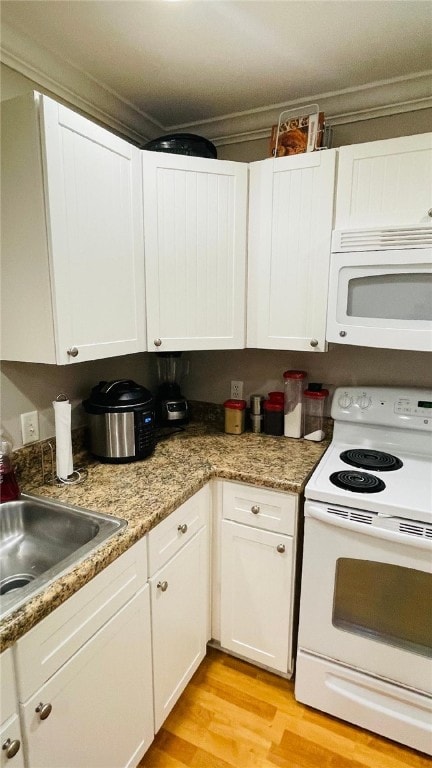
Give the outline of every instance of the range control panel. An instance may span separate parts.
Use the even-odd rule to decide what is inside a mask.
[[[374,425],[400,427],[404,427],[413,429],[432,430],[432,390],[417,388],[373,387],[340,387],[335,390],[332,402],[331,415],[337,421],[350,421]]]

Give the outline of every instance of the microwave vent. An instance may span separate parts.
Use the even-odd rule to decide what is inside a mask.
[[[382,251],[392,249],[415,248],[423,248],[432,246],[432,228],[427,226],[415,228],[402,227],[371,229],[345,230],[337,230],[333,231],[332,252],[338,252],[369,251],[367,250]]]

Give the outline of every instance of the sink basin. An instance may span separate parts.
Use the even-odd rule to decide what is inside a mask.
[[[63,572],[81,561],[93,550],[115,533],[120,531],[127,525],[128,521],[39,497],[23,494],[19,500],[0,503],[0,618],[13,611],[54,580]]]

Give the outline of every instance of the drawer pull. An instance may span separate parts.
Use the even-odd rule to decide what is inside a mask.
[[[280,553],[284,553],[285,551],[285,546],[284,544],[281,544],[277,545],[277,552]]]
[[[310,346],[314,348],[318,346],[319,343],[317,339],[311,339],[310,342]]]
[[[2,750],[5,750],[7,758],[13,758],[18,752],[20,748],[20,740],[16,739],[12,740],[9,737],[2,745]]]
[[[69,356],[74,358],[78,356],[79,352],[78,348],[74,347],[67,349],[67,353]]]
[[[154,345],[157,347],[160,347],[162,344],[162,340],[160,338],[156,338],[154,341]]]
[[[251,508],[251,512],[254,514],[258,514],[260,511],[260,507],[257,505],[253,505]]]
[[[49,703],[44,705],[41,701],[35,710],[35,712],[39,714],[40,719],[43,720],[47,719],[51,713],[52,709],[52,705]]]
[[[182,524],[181,523],[178,527],[178,531],[183,534],[185,534],[186,533],[188,528],[186,523]]]
[[[168,588],[168,582],[166,581],[161,581],[157,583],[157,588],[161,590],[161,592],[166,592],[166,591]]]

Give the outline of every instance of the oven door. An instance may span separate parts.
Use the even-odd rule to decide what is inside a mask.
[[[431,349],[432,313],[432,251],[429,247],[416,249],[341,253],[333,253],[331,259],[326,337],[328,341],[353,345],[427,351]]]
[[[432,589],[432,540],[381,528],[341,517],[342,507],[329,513],[327,505],[309,501],[305,505],[305,529],[299,627],[299,648],[426,693],[432,693],[432,679],[430,661],[432,654],[432,613],[430,609]]]

